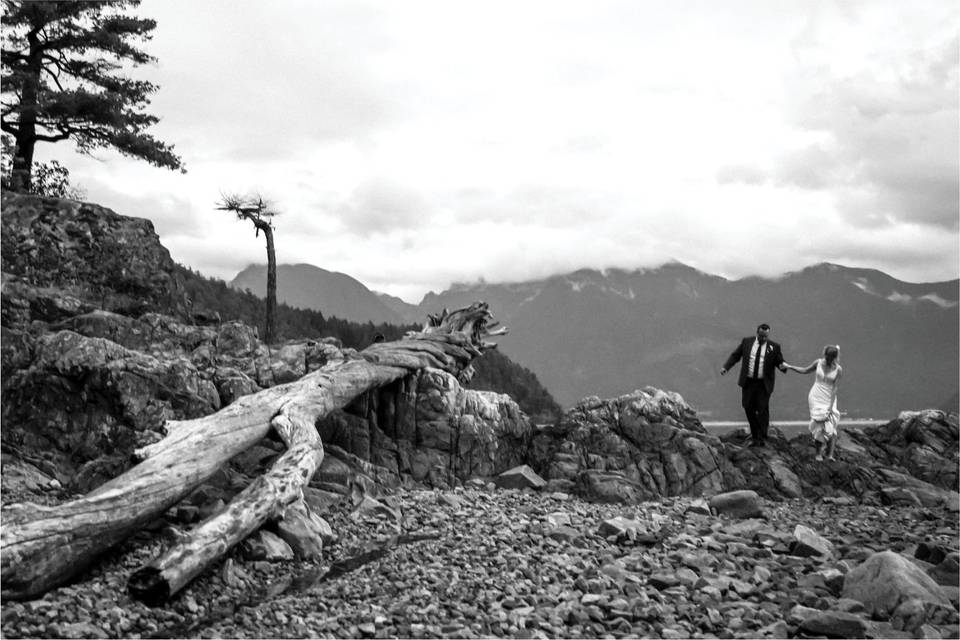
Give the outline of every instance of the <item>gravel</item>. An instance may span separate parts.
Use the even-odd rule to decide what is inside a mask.
[[[325,550],[323,562],[248,562],[234,552],[162,606],[151,608],[128,597],[127,578],[167,544],[159,534],[142,533],[111,552],[72,584],[51,591],[39,600],[2,603],[3,637],[119,638],[174,637],[204,638],[323,637],[381,638],[400,637],[659,637],[666,638],[801,637],[835,623],[838,629],[864,628],[874,635],[897,636],[890,623],[866,620],[854,601],[840,599],[842,574],[876,551],[892,549],[912,558],[921,545],[957,550],[958,516],[920,508],[838,504],[799,500],[764,503],[765,518],[752,522],[687,512],[693,498],[671,498],[635,506],[587,503],[565,494],[459,488],[453,491],[401,490],[383,499],[401,514],[398,522],[384,511],[368,514],[337,512],[325,515],[340,539]],[[831,557],[790,555],[790,545],[797,524],[810,528],[834,545]],[[937,611],[928,618],[926,633],[947,637],[960,636],[955,600],[953,611]],[[601,526],[617,516],[634,528]]]

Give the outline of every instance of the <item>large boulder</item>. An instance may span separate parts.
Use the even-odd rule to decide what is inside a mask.
[[[899,619],[905,624],[900,628],[911,628],[923,623],[923,619],[916,619],[929,605],[951,607],[950,601],[931,577],[907,558],[893,551],[886,551],[873,554],[845,575],[842,596],[863,602],[867,612],[880,619]]]
[[[722,453],[722,444],[718,438],[706,432],[695,412],[679,394],[649,387],[611,400],[601,400],[595,397],[585,399],[564,415],[558,425],[540,429],[531,445],[531,465],[543,473],[554,489],[576,492],[587,499],[616,502],[638,502],[662,496],[693,495],[721,492],[741,485],[743,479]]]
[[[905,411],[886,424],[861,430],[850,430],[850,436],[868,453],[868,458],[852,458],[856,462],[877,464],[906,471],[909,475],[940,488],[955,491],[960,490],[960,478],[957,473],[960,468],[960,428],[957,414],[930,409],[921,411]]]
[[[161,244],[151,222],[146,219],[123,216],[98,205],[68,200],[4,192],[2,196],[2,230],[0,234],[0,265],[3,271],[20,277],[36,287],[54,287],[78,299],[106,310],[134,316],[153,311],[188,317],[189,303],[169,252]]]
[[[397,478],[408,476],[414,480],[438,486],[445,486],[474,477],[491,477],[523,463],[532,429],[529,419],[509,396],[493,392],[464,389],[452,375],[437,369],[427,369],[359,397],[342,411],[335,412],[318,423],[318,428],[325,443],[337,446],[380,468],[389,469]]]
[[[204,378],[188,359],[182,357],[161,360],[101,338],[89,338],[70,331],[42,334],[34,344],[30,364],[4,377],[2,412],[3,423],[2,442],[15,448],[41,452],[63,475],[61,479],[78,491],[84,491],[124,470],[134,449],[160,439],[165,420],[202,417],[220,408],[220,398],[213,384]]]
[[[950,509],[957,501],[957,469],[960,464],[958,438],[957,416],[937,410],[902,412],[897,418],[882,425],[865,428],[842,426],[838,444],[838,459],[834,461],[815,461],[815,446],[807,433],[788,441],[774,426],[766,447],[758,449],[745,447],[747,435],[732,432],[722,435],[723,453],[742,477],[742,486],[751,488],[765,497],[775,499],[803,497],[822,498],[845,494],[868,500],[880,500],[937,509]]]

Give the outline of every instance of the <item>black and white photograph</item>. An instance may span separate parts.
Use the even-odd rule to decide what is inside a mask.
[[[960,4],[943,0],[1,0],[0,306],[0,636],[7,638],[957,638],[960,627]]]

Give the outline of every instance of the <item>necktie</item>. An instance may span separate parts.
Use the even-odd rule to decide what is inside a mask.
[[[765,343],[758,341],[758,345],[756,355],[754,367],[754,378],[761,378],[761,359]]]

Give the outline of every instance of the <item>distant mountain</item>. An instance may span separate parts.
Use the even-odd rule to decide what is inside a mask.
[[[497,318],[512,330],[498,342],[510,358],[533,371],[561,404],[568,406],[587,395],[613,397],[647,385],[676,390],[707,419],[742,419],[735,376],[721,378],[717,371],[740,337],[751,335],[758,323],[769,322],[790,363],[807,364],[819,356],[826,343],[839,343],[845,372],[840,392],[840,407],[855,417],[888,417],[904,409],[937,407],[958,391],[958,281],[920,284],[901,282],[880,271],[822,264],[771,279],[753,277],[730,281],[675,262],[654,269],[594,271],[589,269],[524,283],[453,285],[447,292],[428,294],[421,303],[421,315],[446,307],[453,308],[478,300],[488,301]],[[791,373],[779,376],[773,403],[773,418],[782,420],[806,418],[806,395],[813,378]]]
[[[476,375],[465,385],[472,389],[496,391],[510,395],[529,416],[540,423],[556,421],[562,409],[531,371],[516,364],[495,348],[473,362]],[[402,325],[359,323],[324,315],[314,310],[292,307],[280,302],[277,309],[277,329],[280,339],[293,339],[318,336],[339,338],[345,347],[361,350],[370,345],[378,332],[388,340],[399,340],[407,330],[419,329],[422,323]],[[239,320],[262,329],[263,315],[263,301],[252,294],[229,287],[221,280],[206,277],[176,264],[178,274],[195,309],[218,312],[223,321]]]
[[[408,324],[422,325],[426,318],[425,316],[421,315],[420,306],[411,304],[398,297],[380,292],[374,292],[386,306],[390,308]]]
[[[319,311],[325,316],[358,322],[405,324],[403,316],[392,309],[382,298],[355,279],[343,273],[328,271],[309,264],[277,265],[277,300],[294,307]],[[266,265],[251,265],[242,271],[229,283],[230,287],[243,291],[248,290],[262,298],[266,295]]]
[[[428,313],[465,306],[479,299],[488,302],[497,319],[511,329],[508,335],[497,339],[501,350],[513,361],[530,370],[562,405],[569,406],[586,396],[615,397],[647,385],[679,391],[707,420],[739,420],[742,416],[735,376],[719,377],[719,367],[741,337],[753,334],[757,324],[768,321],[789,362],[806,365],[819,356],[825,343],[839,343],[845,372],[840,391],[840,407],[856,418],[887,418],[905,409],[939,407],[956,395],[959,385],[960,280],[922,284],[902,282],[880,271],[824,263],[775,278],[724,279],[675,262],[657,268],[634,270],[583,270],[529,282],[457,284],[440,293],[428,293],[418,306],[391,296],[374,293],[350,277],[307,265],[285,265],[278,268],[280,300],[341,318],[400,324],[420,324]],[[773,402],[773,420],[806,419],[806,395],[813,377],[791,373],[779,376]],[[265,267],[257,267],[241,272],[230,286],[261,292],[265,289]]]

